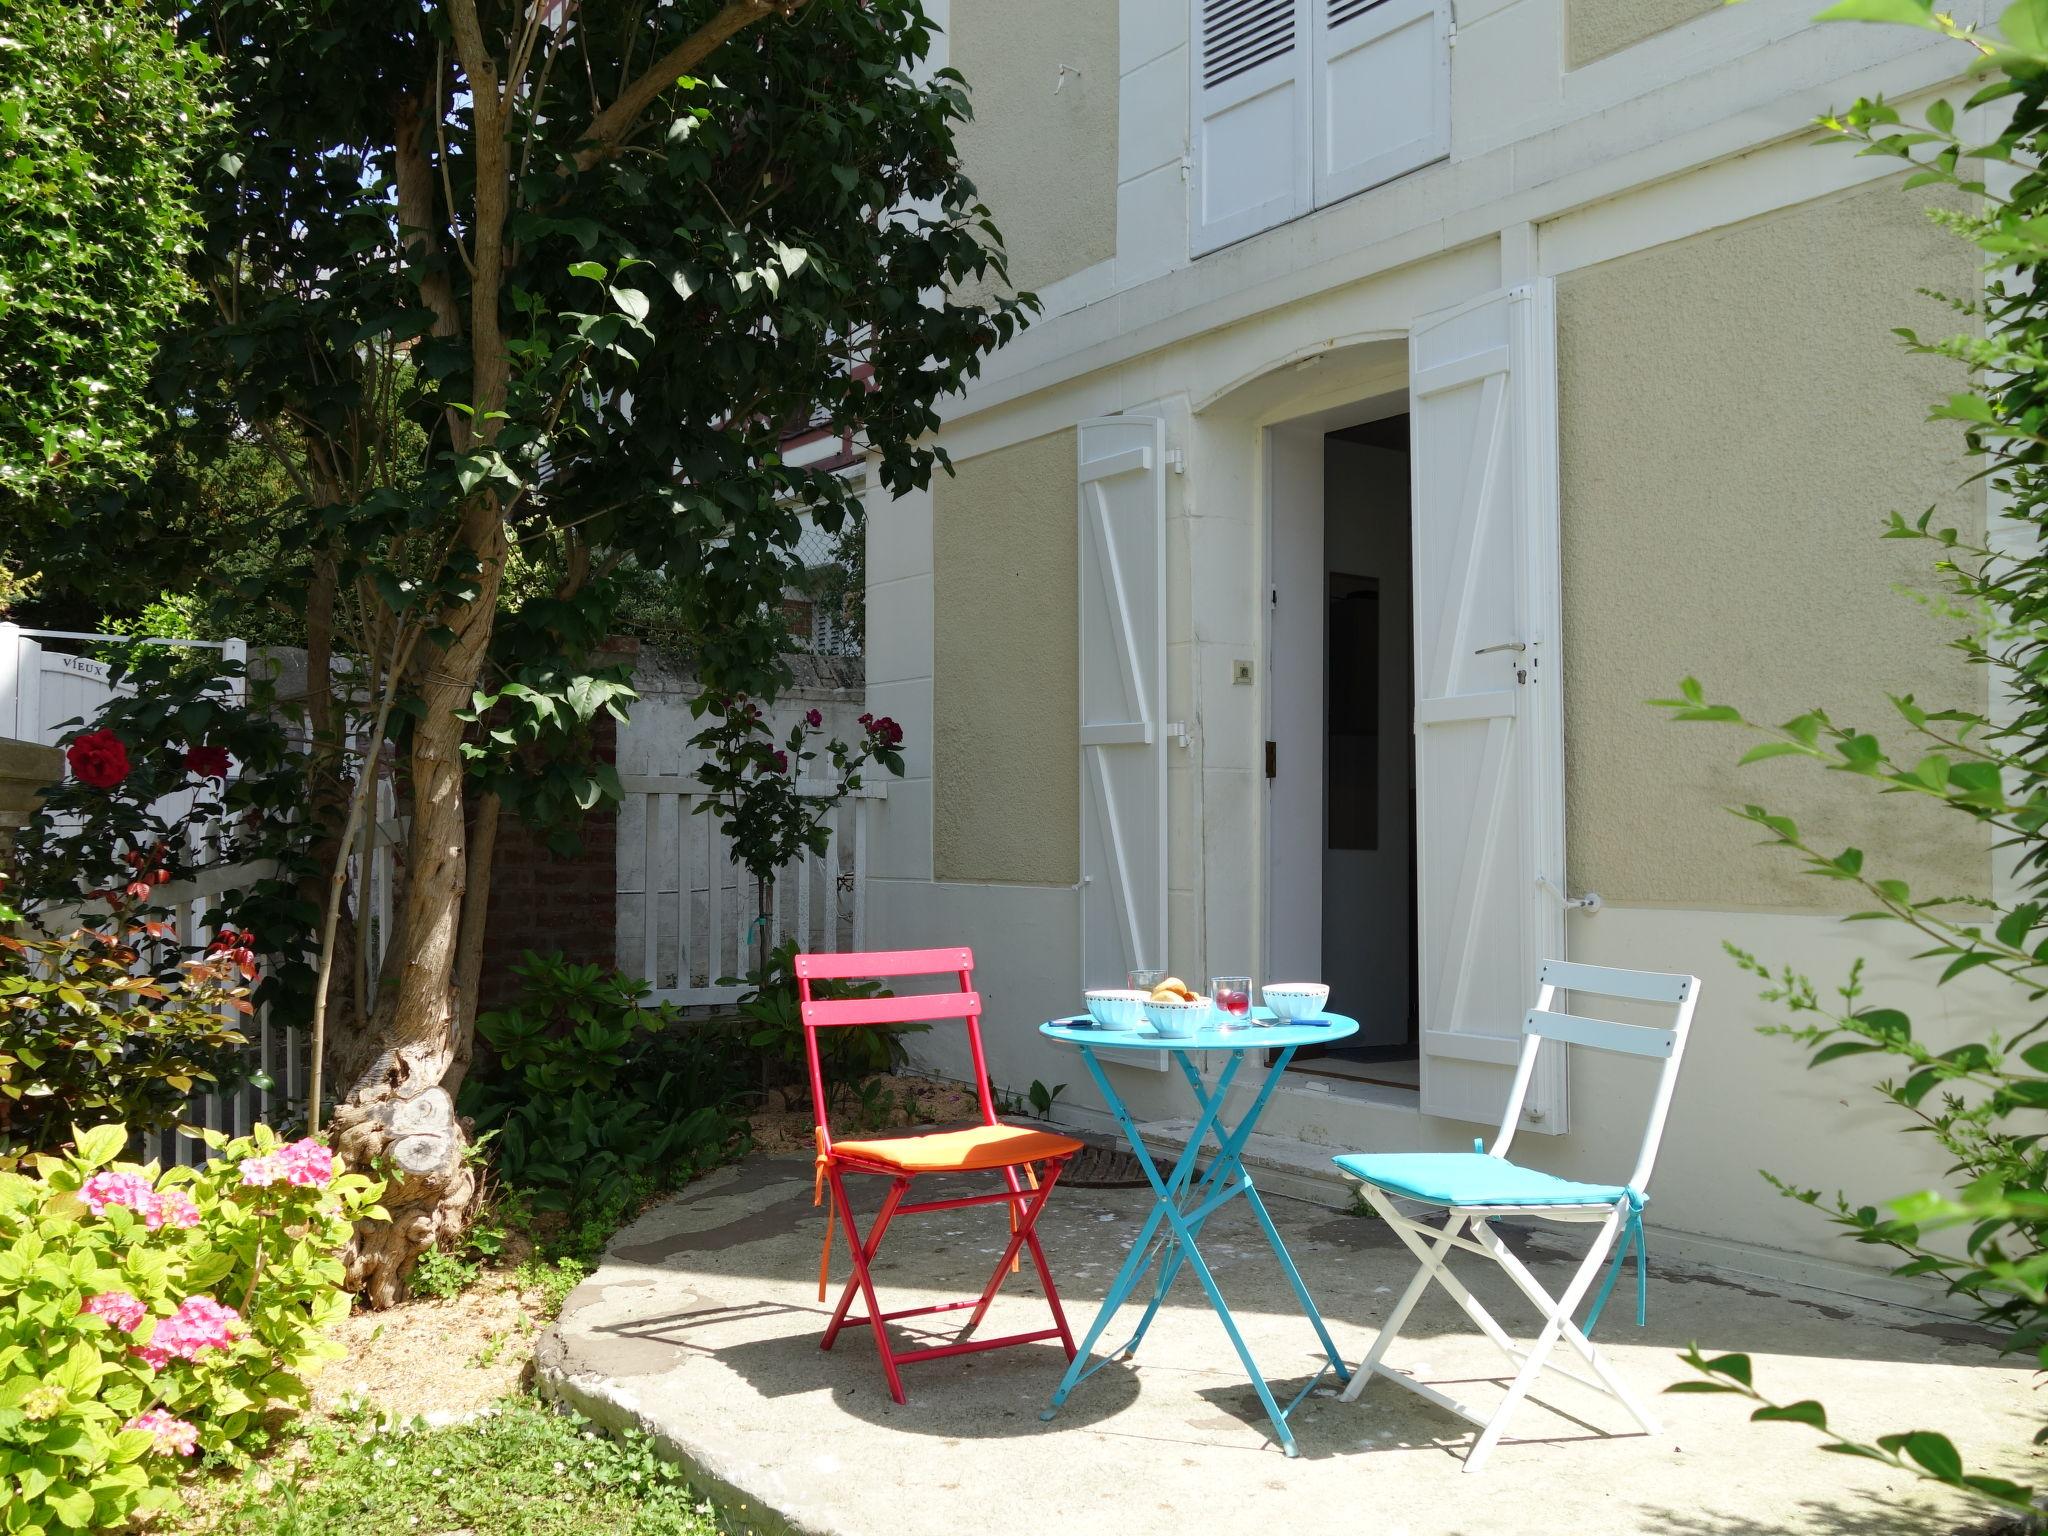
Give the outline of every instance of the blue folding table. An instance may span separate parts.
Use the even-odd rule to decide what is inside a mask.
[[[1154,1205],[1042,1418],[1051,1419],[1077,1384],[1113,1360],[1134,1355],[1184,1263],[1192,1268],[1234,1347],[1288,1457],[1299,1454],[1287,1418],[1323,1376],[1320,1369],[1284,1408],[1277,1403],[1197,1245],[1208,1217],[1236,1198],[1246,1198],[1322,1347],[1328,1366],[1341,1384],[1350,1376],[1243,1163],[1243,1153],[1257,1122],[1293,1056],[1302,1047],[1329,1044],[1357,1033],[1356,1021],[1332,1013],[1296,1023],[1276,1023],[1264,1008],[1253,1011],[1252,1022],[1207,1027],[1187,1038],[1162,1037],[1147,1027],[1129,1031],[1103,1029],[1085,1015],[1042,1024],[1043,1035],[1075,1046],[1128,1141],[1155,1195]],[[1166,1051],[1174,1058],[1193,1093],[1199,1109],[1186,1145],[1168,1176],[1163,1177],[1097,1056],[1098,1049]],[[1090,1358],[1096,1343],[1156,1261],[1160,1269],[1148,1304],[1130,1340],[1098,1361]],[[1222,1121],[1225,1100],[1248,1053],[1274,1051],[1264,1084],[1233,1127]],[[1229,1060],[1212,1085],[1205,1081],[1193,1057],[1199,1052],[1225,1052]],[[1197,1178],[1197,1166],[1205,1142],[1213,1134],[1218,1150]]]

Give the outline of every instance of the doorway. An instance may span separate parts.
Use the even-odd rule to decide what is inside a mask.
[[[1270,885],[1268,954],[1275,971],[1328,982],[1332,1009],[1359,1019],[1360,1033],[1342,1046],[1299,1054],[1295,1072],[1409,1091],[1419,1087],[1413,720],[1414,618],[1408,424],[1405,396],[1354,407],[1349,421],[1327,415],[1273,429],[1269,625],[1271,696],[1268,775]]]

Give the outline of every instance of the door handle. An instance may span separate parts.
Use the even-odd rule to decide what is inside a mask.
[[[1528,648],[1526,643],[1518,641],[1500,643],[1479,648],[1472,654],[1483,655],[1500,651],[1525,652]]]

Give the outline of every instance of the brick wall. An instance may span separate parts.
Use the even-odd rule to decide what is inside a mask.
[[[616,813],[607,810],[586,815],[581,824],[579,851],[569,858],[555,855],[525,825],[509,815],[500,819],[479,992],[480,1010],[505,1005],[517,990],[512,968],[525,950],[558,951],[575,963],[615,964],[616,848]],[[601,761],[616,762],[616,725],[608,714],[601,714],[593,726],[593,744]]]

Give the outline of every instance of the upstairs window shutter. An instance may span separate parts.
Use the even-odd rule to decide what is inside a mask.
[[[1450,140],[1449,0],[1305,0],[1313,9],[1313,203],[1319,207],[1398,177],[1448,155]]]
[[[1324,0],[1193,0],[1195,45],[1192,51],[1193,139],[1191,249],[1198,256],[1306,213],[1311,205],[1309,145],[1309,12]]]

